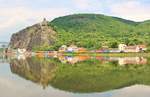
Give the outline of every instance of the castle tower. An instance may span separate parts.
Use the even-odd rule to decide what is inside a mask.
[[[45,17],[41,23],[41,26],[48,26],[48,22]]]

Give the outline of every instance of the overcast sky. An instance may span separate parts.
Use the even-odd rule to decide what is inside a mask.
[[[22,29],[28,26],[42,21],[42,20],[45,16],[48,20],[52,20],[56,17],[77,13],[93,13],[102,14],[120,17],[123,18],[136,21],[142,21],[150,19],[150,0],[0,0],[0,41],[9,41],[11,34],[17,32]]]

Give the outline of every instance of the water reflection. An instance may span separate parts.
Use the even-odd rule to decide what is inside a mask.
[[[119,65],[133,64],[140,64],[138,65],[143,64],[147,64],[147,59],[143,57],[96,57],[96,59],[104,61],[110,61],[108,62],[117,61]]]
[[[113,57],[91,56],[60,56],[57,58],[41,58],[35,57],[23,59],[12,59],[10,60],[10,64],[11,72],[18,75],[23,78],[27,80],[29,80],[42,86],[44,89],[50,86],[64,91],[76,93],[88,93],[103,92],[111,90],[118,89],[136,84],[149,85],[150,85],[150,77],[149,79],[150,71],[149,58],[139,57]],[[68,65],[70,64],[75,64],[73,65]],[[121,66],[124,65],[126,66]]]
[[[112,62],[116,61],[119,63],[116,63],[120,65],[131,64],[146,64],[147,63],[147,59],[143,57],[112,57],[98,56],[94,57],[88,56],[59,56],[58,59],[63,63],[68,63],[73,64],[84,61],[92,59],[94,59],[98,60],[102,62]]]
[[[3,64],[8,63],[8,58],[6,56],[2,55],[0,55],[0,64]]]
[[[54,76],[53,72],[56,70],[56,63],[55,63],[50,60],[50,61],[46,59],[34,58],[27,58],[26,60],[20,59],[21,60],[14,59],[10,61],[10,66],[12,73],[18,74],[20,76],[28,80],[30,80],[43,86],[43,88],[47,87],[49,83],[49,82]]]

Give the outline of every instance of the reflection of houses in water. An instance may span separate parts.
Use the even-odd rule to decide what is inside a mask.
[[[92,59],[96,59],[100,61],[101,62],[114,62],[114,61],[118,62],[119,65],[132,64],[146,64],[147,63],[147,59],[143,57],[113,57],[99,56],[94,57],[88,56],[59,56],[58,59],[63,63],[67,63],[74,64],[79,62],[88,60]]]
[[[67,62],[71,64],[73,64],[83,61],[88,60],[92,57],[88,56],[59,56],[58,59],[63,63],[67,63]]]
[[[40,58],[49,57],[57,57],[58,55],[57,51],[39,51],[32,54],[32,55]]]
[[[107,61],[112,62],[113,61],[117,61],[119,65],[132,64],[146,64],[147,63],[147,59],[142,57],[96,57],[97,60],[103,61]]]
[[[118,62],[120,65],[129,64],[142,64],[140,65],[145,64],[147,63],[147,59],[146,59],[142,57],[126,57],[124,58],[119,58]]]
[[[25,60],[26,59],[25,55],[18,55],[17,58],[19,60]]]
[[[3,55],[0,55],[0,63],[8,63],[9,59],[8,61],[8,58],[5,58],[7,57]]]

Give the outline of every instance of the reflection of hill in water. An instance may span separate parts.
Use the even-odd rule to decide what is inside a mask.
[[[11,70],[14,73],[18,74],[20,76],[25,78],[25,79],[33,81],[33,82],[41,84],[44,88],[48,85],[49,81],[50,80],[54,77],[53,73],[56,69],[56,65],[53,61],[45,59],[33,58],[28,58],[25,60],[20,60],[18,61],[17,59],[13,60],[10,62]]]
[[[43,59],[34,58],[30,59],[25,60],[27,61],[19,60],[21,61],[13,60],[11,63],[11,71],[25,78],[34,82],[42,84],[44,86],[50,85],[61,90],[63,90],[71,92],[78,92],[82,93],[95,92],[100,92],[121,88],[132,85],[137,84],[139,84],[150,85],[150,76],[149,78],[150,72],[150,64],[142,65],[137,64],[133,65],[129,64],[124,66],[117,65],[117,62],[106,62],[104,63],[98,60],[93,59],[84,61],[85,62],[80,62],[73,65],[66,63],[59,63],[57,60],[53,59]]]

